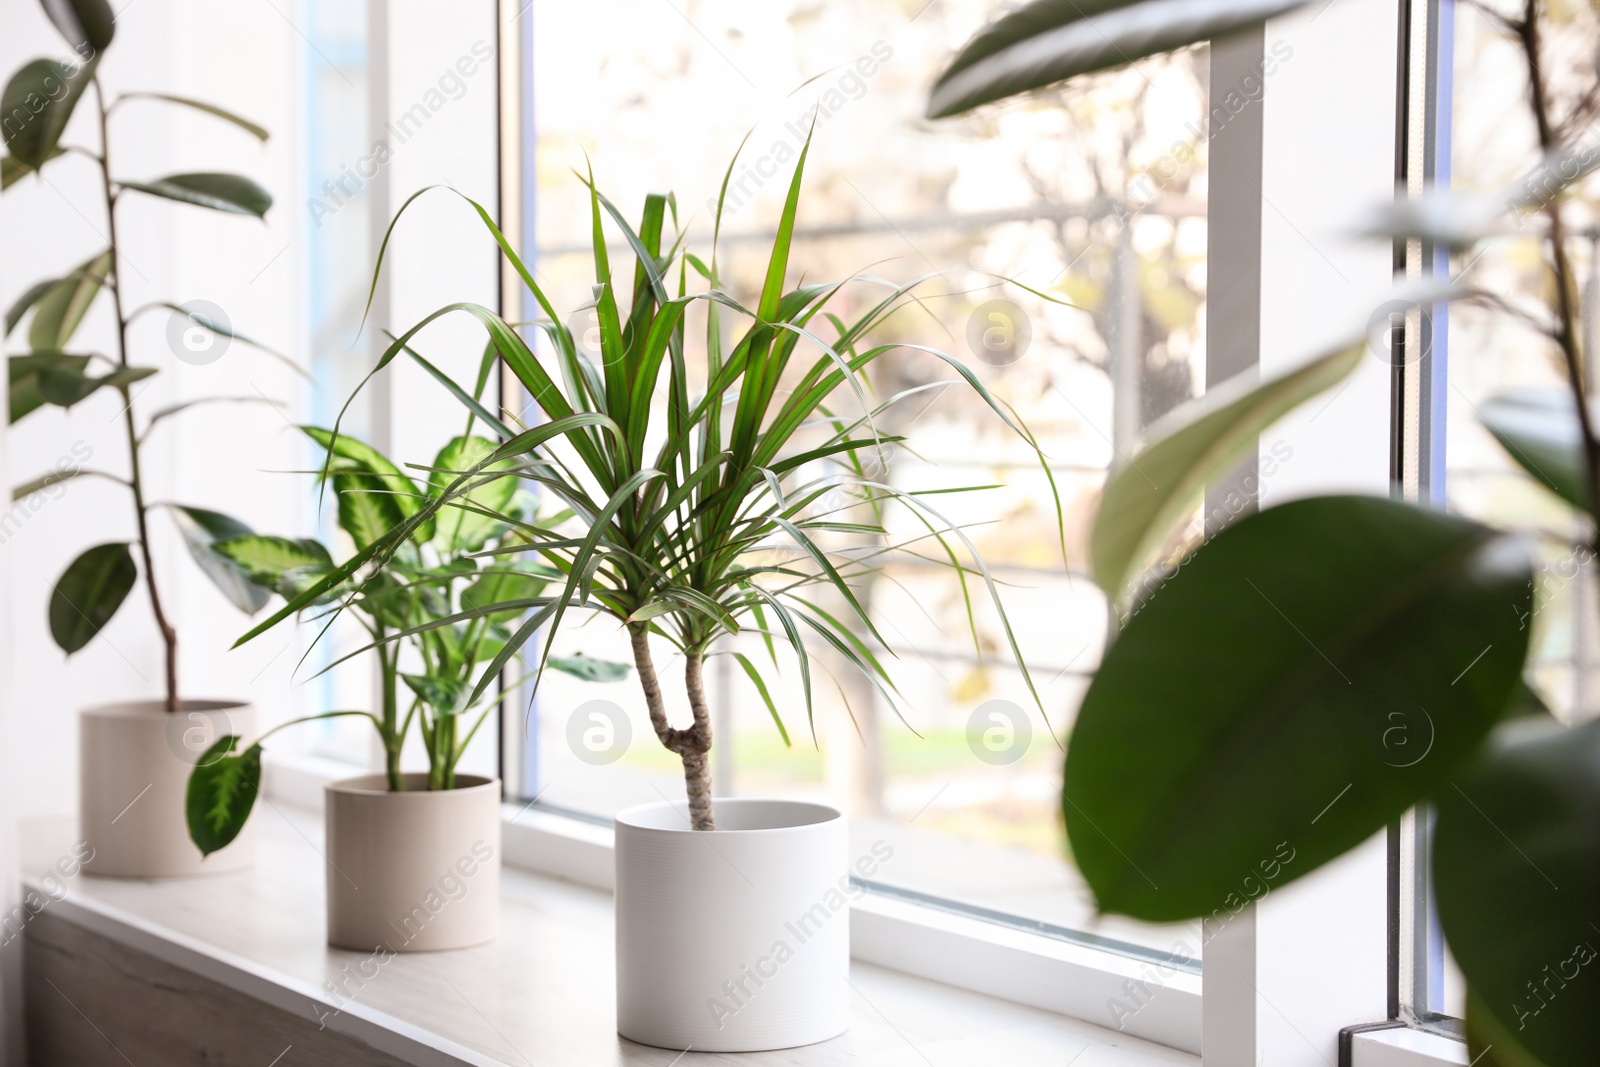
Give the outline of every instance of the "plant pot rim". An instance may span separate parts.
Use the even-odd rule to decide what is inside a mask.
[[[846,817],[840,808],[819,802],[776,798],[739,797],[735,798],[714,798],[713,815],[728,811],[759,806],[779,810],[786,809],[795,816],[809,816],[779,825],[731,828],[718,827],[714,832],[720,835],[779,835],[807,832],[842,820]],[[665,835],[686,835],[697,833],[689,825],[685,803],[659,801],[632,806],[617,813],[613,818],[618,829],[625,827],[632,832]],[[683,825],[659,825],[652,821],[668,815]]]
[[[324,785],[325,793],[352,796],[373,796],[390,797],[398,799],[455,796],[485,791],[491,789],[498,791],[501,782],[499,778],[463,774],[457,776],[457,787],[446,790],[431,790],[411,787],[425,785],[427,776],[424,772],[407,772],[402,774],[402,781],[408,788],[401,792],[391,792],[387,787],[387,775],[383,773],[371,773],[338,780]]]
[[[167,716],[177,714],[225,712],[251,707],[251,702],[247,700],[212,698],[185,698],[179,701],[177,712],[168,712],[164,700],[160,698],[151,698],[111,702],[88,706],[80,709],[80,715],[101,718],[126,718],[147,717],[152,715]]]

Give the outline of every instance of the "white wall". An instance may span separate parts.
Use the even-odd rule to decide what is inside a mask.
[[[98,73],[110,94],[137,88],[206,98],[264,124],[276,134],[265,146],[224,122],[154,102],[131,103],[113,114],[112,161],[118,175],[145,179],[179,171],[236,170],[256,178],[279,199],[266,223],[130,194],[118,212],[126,271],[124,300],[130,309],[151,300],[207,299],[224,308],[236,328],[293,355],[297,347],[294,257],[285,253],[295,234],[290,195],[295,167],[292,78],[298,36],[270,5],[214,5],[191,0],[161,0],[127,8]],[[28,504],[29,516],[3,548],[13,579],[7,659],[16,745],[14,792],[23,817],[75,807],[76,708],[96,702],[158,696],[162,688],[161,644],[143,592],[136,589],[98,640],[69,660],[51,643],[45,621],[49,590],[66,564],[88,545],[133,536],[133,519],[127,491],[108,481],[81,479]],[[231,514],[262,530],[294,525],[304,497],[289,477],[266,471],[303,465],[303,452],[278,413],[263,404],[204,407],[167,422],[152,438],[145,465],[150,499],[193,503]],[[66,272],[107,244],[94,163],[67,155],[0,197],[0,302],[7,304],[36,279]],[[287,698],[252,681],[278,647],[266,644],[228,653],[247,622],[192,565],[167,516],[152,515],[158,578],[179,624],[182,690],[192,696],[250,697],[269,707]],[[181,363],[167,347],[165,313],[151,313],[130,329],[131,361],[161,370],[137,396],[140,413],[200,395],[264,395],[299,405],[306,389],[287,371],[238,343],[209,367]],[[93,453],[86,465],[125,475],[127,459],[116,396],[107,390],[70,411],[40,410],[10,433],[10,476],[15,484],[50,468],[78,443]],[[0,68],[7,76],[30,57],[68,53],[34,0],[0,0]],[[74,348],[114,353],[113,316],[104,294],[81,329]],[[80,105],[62,141],[98,148],[92,107]],[[26,348],[20,329],[7,351]]]
[[[118,211],[130,308],[151,300],[205,299],[223,307],[236,328],[308,365],[307,286],[311,200],[335,174],[308,174],[303,124],[307,66],[332,62],[306,43],[307,9],[297,4],[208,4],[195,0],[147,0],[125,7],[99,73],[110,93],[144,89],[208,99],[270,128],[268,144],[206,116],[154,102],[130,103],[113,115],[114,171],[131,179],[202,170],[239,171],[266,185],[276,201],[265,222],[130,194]],[[139,587],[100,637],[69,661],[51,642],[45,620],[50,588],[69,561],[90,544],[133,537],[132,511],[126,491],[110,482],[82,479],[32,501],[20,529],[0,548],[11,571],[5,698],[19,732],[6,735],[15,770],[4,776],[22,818],[71,811],[76,805],[76,709],[96,702],[161,695],[163,649]],[[133,362],[162,371],[137,398],[139,413],[202,395],[265,396],[289,404],[281,413],[261,403],[198,408],[162,425],[145,456],[148,496],[223,510],[265,533],[313,533],[313,494],[304,470],[314,457],[289,424],[309,417],[310,387],[276,362],[236,342],[219,362],[203,367],[180,362],[167,347],[165,313],[151,313],[129,333]],[[382,15],[388,74],[372,97],[371,137],[418,102],[444,101],[381,169],[368,191],[374,246],[362,257],[367,271],[388,213],[422,184],[445,181],[496,207],[496,58],[462,76],[459,61],[495,49],[495,7],[487,0],[447,6],[342,0],[352,17]],[[185,696],[251,698],[270,722],[316,710],[325,690],[294,686],[293,670],[311,632],[275,631],[234,652],[228,647],[250,624],[194,566],[166,515],[152,515],[158,580],[180,630],[180,673]],[[94,163],[69,155],[0,197],[0,306],[7,306],[35,280],[66,272],[106,245]],[[385,273],[390,314],[374,321],[397,331],[448,300],[474,300],[494,307],[498,284],[493,246],[466,204],[439,192],[419,205],[402,227]],[[125,474],[126,448],[114,396],[106,392],[68,412],[41,409],[10,432],[9,478],[18,484],[53,466],[77,441],[94,453],[87,465]],[[381,392],[400,398],[372,412],[377,437],[391,437],[399,459],[427,464],[449,433],[459,433],[458,406],[408,366]],[[30,58],[68,53],[35,0],[0,0],[0,75],[7,76]],[[482,348],[482,330],[454,321],[419,337],[424,352],[455,371],[473,365]],[[114,352],[111,304],[102,295],[74,345]],[[63,141],[98,148],[92,108],[81,104]],[[372,351],[364,343],[351,348],[348,359],[365,368]],[[25,350],[25,324],[6,350]],[[383,64],[384,50],[372,49],[368,63]],[[492,768],[492,745],[477,753]]]

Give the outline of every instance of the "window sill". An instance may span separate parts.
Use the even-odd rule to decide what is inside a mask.
[[[535,843],[515,830],[507,834],[502,891],[502,934],[496,942],[468,950],[394,957],[352,997],[335,999],[323,988],[364,957],[326,947],[323,940],[324,892],[320,854],[321,820],[315,812],[276,800],[257,812],[260,856],[252,871],[172,882],[75,877],[46,907],[49,914],[339,1033],[408,1063],[428,1065],[554,1063],[666,1064],[672,1055],[624,1041],[615,1034],[611,900],[602,891],[517,869],[519,852]],[[1094,1063],[1114,1067],[1198,1064],[1193,1056],[1059,1014],[922,979],[862,959],[852,966],[853,1016],[849,1032],[823,1045],[752,1056],[750,1062],[792,1065],[914,1061],[933,1048],[939,1061],[1055,1065],[1095,1047]],[[889,939],[897,949],[872,947],[909,918],[886,911],[851,929],[868,954],[959,955],[960,929]],[[27,828],[24,872],[42,872],[70,847],[74,827],[60,821]],[[569,841],[570,861],[593,873],[593,854]]]
[[[1341,1055],[1341,1063],[1349,1067],[1466,1067],[1469,1063],[1466,1044],[1462,1041],[1424,1030],[1395,1025],[1388,1027],[1361,1030],[1350,1035],[1348,1062]]]

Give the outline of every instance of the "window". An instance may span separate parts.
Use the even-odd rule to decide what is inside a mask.
[[[914,390],[881,425],[905,437],[882,474],[904,488],[981,484],[961,515],[998,579],[1049,720],[1040,718],[993,615],[981,615],[982,647],[973,649],[955,583],[936,564],[902,553],[864,593],[898,660],[893,669],[910,713],[903,725],[859,677],[818,672],[814,744],[792,663],[776,698],[795,745],[787,750],[761,701],[730,656],[712,662],[717,792],[827,798],[851,811],[858,834],[892,841],[896,857],[879,876],[890,886],[1016,921],[1192,958],[1200,948],[1194,932],[1094,919],[1087,895],[1063,850],[1058,809],[1060,748],[1104,642],[1109,606],[1083,570],[1087,525],[1105,469],[1131,453],[1144,425],[1200,391],[1204,378],[1207,52],[1199,49],[1103,77],[1092,87],[946,124],[921,120],[924,93],[946,57],[994,12],[980,1],[911,8],[884,0],[845,3],[636,5],[610,0],[584,5],[536,5],[517,16],[532,60],[520,116],[524,248],[534,249],[538,279],[562,313],[591,301],[588,192],[573,171],[592,165],[598,185],[625,213],[636,212],[646,192],[673,190],[690,246],[707,253],[718,184],[743,135],[752,131],[730,182],[720,250],[722,269],[741,299],[756,291],[793,162],[815,121],[794,263],[811,281],[863,271],[899,282],[928,274],[919,302],[884,333],[943,349],[971,364],[1039,435],[1066,510],[1071,573],[1063,571],[1048,484],[1032,452],[964,392],[939,385],[941,364],[907,354],[881,366],[880,396]],[[507,722],[507,782],[543,805],[602,818],[627,805],[683,796],[678,760],[654,741],[635,679],[595,685],[548,673],[525,723]],[[629,662],[626,640],[609,620],[564,624],[554,651]],[[733,648],[764,656],[759,640],[741,637]],[[580,340],[589,326],[578,313],[568,321]],[[1047,292],[1070,308],[1031,295],[1022,286]],[[613,262],[629,257],[617,234]]]
[[[1565,370],[1548,338],[1510,316],[1463,303],[1410,322],[1403,394],[1406,427],[1399,474],[1406,494],[1484,521],[1529,532],[1538,547],[1531,682],[1556,716],[1568,722],[1592,715],[1596,706],[1596,586],[1592,555],[1576,546],[1583,538],[1576,517],[1512,462],[1479,422],[1480,408],[1491,395],[1513,388],[1566,388]],[[1414,119],[1408,180],[1414,194],[1429,180],[1471,194],[1492,195],[1522,177],[1527,160],[1537,155],[1537,137],[1526,105],[1527,73],[1523,54],[1499,24],[1477,7],[1438,0],[1414,10],[1412,36]],[[1400,871],[1398,999],[1402,1017],[1421,1022],[1464,1016],[1465,988],[1440,934],[1429,875],[1430,814],[1423,811],[1407,816],[1398,836]],[[1442,249],[1414,247],[1407,251],[1408,274],[1446,271],[1538,317],[1545,315],[1550,284],[1539,218],[1514,219],[1519,229],[1482,242],[1468,254],[1452,258]],[[1592,332],[1600,286],[1594,231],[1586,250],[1571,242],[1587,275],[1582,322]],[[1574,10],[1560,40],[1561,55],[1592,49],[1597,35],[1593,13]],[[1581,90],[1582,73],[1558,60],[1551,69],[1559,99],[1571,102]]]
[[[310,424],[330,427],[366,369],[362,351],[351,353],[371,275],[370,211],[366,183],[351,178],[350,163],[362,154],[368,141],[368,31],[365,4],[342,2],[304,6],[305,47],[301,50],[299,115],[304,143],[300,181],[307,194],[290,202],[289,210],[304,210],[304,269],[300,294],[306,345],[311,357]],[[354,718],[336,718],[305,724],[277,737],[285,748],[366,766],[373,752],[370,724]],[[312,714],[326,709],[371,707],[376,697],[376,675],[353,663],[350,668],[323,674],[304,686],[297,714]],[[294,678],[306,679],[344,653],[360,646],[364,632],[354,621],[341,621],[327,640],[317,643]],[[367,397],[355,404],[344,428],[355,436],[372,443],[377,420]],[[327,497],[315,522],[315,536],[329,545],[338,534],[334,501]],[[317,629],[300,626],[291,652],[283,654],[290,669]],[[296,474],[308,510],[315,512],[317,499],[310,475]],[[304,441],[302,469],[315,469],[321,454]],[[282,644],[291,639],[288,631],[265,638]]]

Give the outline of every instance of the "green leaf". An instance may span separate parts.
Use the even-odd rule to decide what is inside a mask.
[[[1518,1061],[1509,1051],[1519,1046],[1538,1060],[1553,1065],[1593,1063],[1600,1009],[1600,790],[1600,722],[1590,721],[1572,729],[1538,718],[1511,721],[1498,729],[1482,758],[1438,788],[1434,870],[1440,920],[1452,951],[1475,997],[1471,1022],[1509,1063]]]
[[[1116,68],[1152,55],[1172,51],[1248,28],[1301,6],[1304,0],[1036,0],[989,24],[964,45],[933,85],[926,111],[928,118],[945,118],[991,102],[1058,83],[1085,74]]]
[[[402,674],[402,679],[413,692],[439,715],[455,715],[465,709],[463,699],[467,691],[467,683],[462,679],[422,675]]]
[[[629,675],[632,667],[628,664],[593,658],[580,652],[571,657],[550,656],[548,660],[548,666],[562,672],[589,682],[611,683],[625,680]]]
[[[49,606],[49,623],[52,636],[58,646],[70,655],[84,647],[112,618],[128,594],[137,578],[137,569],[127,543],[116,542],[98,545],[85,551],[70,564],[55,584]]]
[[[20,296],[6,312],[4,336],[8,337],[25,314],[32,307],[57,283],[57,279],[46,279],[35,284]]]
[[[37,385],[40,396],[48,403],[69,408],[106,386],[119,387],[134,383],[157,373],[154,368],[127,367],[121,368],[101,377],[92,377],[84,373],[84,369],[65,364],[53,364],[40,367],[37,373]]]
[[[253,614],[263,608],[270,597],[272,583],[257,584],[252,575],[227,555],[217,550],[217,543],[253,535],[253,531],[245,524],[222,513],[194,507],[174,505],[171,510],[190,554],[200,568],[234,606],[247,614]]]
[[[0,193],[7,189],[27,175],[34,172],[34,168],[8,155],[0,158]],[[58,147],[50,153],[49,159],[62,154],[63,150]]]
[[[173,175],[151,182],[121,181],[120,186],[151,195],[221,211],[263,218],[273,203],[271,195],[253,180],[240,175],[224,173],[186,173]]]
[[[0,114],[6,117],[1,126],[6,144],[16,162],[34,170],[59,154],[58,143],[79,100],[92,79],[99,59],[97,55],[69,73],[67,63],[40,58],[27,63],[11,78],[0,97]]]
[[[630,623],[646,621],[675,611],[682,610],[680,606],[672,601],[663,599],[659,599],[640,606],[628,615],[624,621]]]
[[[760,695],[780,733],[786,747],[792,747],[790,738],[764,680],[755,666],[744,654],[735,652],[733,654]]]
[[[1310,398],[1344,380],[1360,362],[1363,348],[1357,345],[1328,354],[1287,375],[1260,385],[1241,375],[1172,413],[1152,430],[1150,442],[1107,479],[1091,533],[1090,554],[1096,581],[1109,596],[1117,600],[1126,585],[1146,564],[1198,502],[1208,481],[1214,480],[1235,465],[1261,431]]]
[[[461,605],[464,610],[476,610],[500,603],[531,600],[539,596],[548,583],[545,579],[523,573],[506,570],[496,570],[484,574],[465,588],[461,595]],[[527,609],[520,608],[492,614],[488,617],[495,622],[506,622],[522,616]]]
[[[1467,1048],[1468,1063],[1473,1067],[1548,1067],[1521,1047],[1512,1031],[1505,1028],[1484,1006],[1473,990],[1466,989],[1466,1009],[1463,1029]]]
[[[332,560],[325,546],[312,539],[294,539],[265,535],[251,534],[224,539],[219,538],[213,546],[214,550],[237,566],[255,582],[275,588],[287,573],[305,568],[332,568]]]
[[[474,506],[493,512],[502,512],[509,506],[518,488],[518,477],[508,476],[491,479],[459,499],[467,507],[446,507],[438,518],[435,539],[446,553],[477,551],[505,525],[496,519],[468,508]],[[485,438],[473,436],[452,438],[435,458],[429,484],[429,496],[439,497],[459,474],[471,469],[495,452],[497,444]],[[508,461],[496,463],[486,468],[486,473],[510,469],[513,465]]]
[[[65,349],[113,267],[113,253],[109,250],[89,259],[68,275],[56,281],[38,298],[29,332],[29,346],[37,351]],[[8,332],[14,322],[8,314]]]
[[[242,342],[272,357],[309,382],[315,381],[306,370],[286,355],[232,328],[230,324],[215,319],[199,311],[171,302],[161,301],[149,306],[162,307],[183,315],[192,321],[217,335]]]
[[[14,424],[31,412],[47,403],[40,389],[39,373],[44,370],[64,370],[81,375],[92,357],[55,352],[50,352],[8,357],[9,397],[9,423]]]
[[[1072,851],[1102,910],[1165,923],[1234,909],[1264,885],[1276,889],[1363,842],[1449,777],[1501,718],[1519,687],[1532,606],[1530,553],[1518,538],[1459,518],[1379,498],[1338,496],[1304,499],[1249,516],[1222,531],[1145,603],[1108,650],[1079,712],[1065,763],[1063,808]]]
[[[209,855],[227,846],[238,836],[248,818],[259,790],[261,771],[261,746],[255,743],[238,755],[231,755],[241,739],[230,734],[218,740],[201,757],[191,772],[186,792],[185,813],[191,839],[204,855]]]
[[[1547,488],[1580,509],[1590,510],[1586,491],[1580,429],[1572,394],[1566,389],[1521,388],[1497,393],[1477,407],[1480,420],[1516,463]]]
[[[263,142],[269,140],[269,130],[234,113],[213,104],[187,97],[169,94],[152,92],[134,92],[124,94],[118,99],[148,99],[164,101],[195,109],[226,121],[244,130]]]
[[[113,40],[115,28],[115,16],[106,0],[41,0],[47,16],[70,46],[80,54],[90,51],[97,53],[106,48]]]
[[[301,430],[325,450],[332,449],[328,464],[338,501],[340,526],[363,548],[420,511],[425,500],[422,490],[389,460],[370,446],[349,435],[333,433],[320,427],[302,426]],[[421,544],[431,538],[435,524],[431,519],[418,527],[411,539]]]

